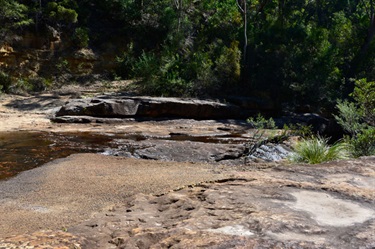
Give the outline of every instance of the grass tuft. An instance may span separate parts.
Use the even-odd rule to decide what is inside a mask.
[[[300,162],[312,164],[316,164],[328,161],[331,161],[340,159],[344,159],[348,158],[349,153],[347,144],[342,142],[338,142],[330,146],[328,143],[328,139],[324,138],[317,136],[319,137],[313,137],[306,139],[301,140],[295,147],[295,152],[289,157],[290,161],[295,162]]]

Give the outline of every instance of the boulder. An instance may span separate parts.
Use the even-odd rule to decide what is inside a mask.
[[[276,124],[279,128],[283,128],[284,125],[297,125],[297,124],[305,126],[311,126],[313,132],[325,136],[330,137],[334,140],[341,138],[344,132],[334,119],[328,119],[319,115],[315,113],[301,113],[299,114],[295,113],[291,113],[291,114],[277,118],[274,118]]]

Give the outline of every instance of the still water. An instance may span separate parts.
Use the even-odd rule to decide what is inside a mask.
[[[34,168],[48,162],[58,158],[62,158],[74,153],[93,152],[101,152],[103,149],[113,138],[109,135],[86,133],[71,134],[69,133],[60,134],[56,133],[29,132],[2,132],[0,135],[0,180],[13,176],[22,171]]]
[[[75,153],[99,153],[106,152],[105,154],[109,155],[119,147],[124,139],[131,140],[135,142],[150,139],[199,142],[208,143],[243,143],[244,141],[240,134],[234,134],[218,136],[192,136],[185,134],[171,134],[162,137],[148,136],[139,133],[133,134],[92,133],[88,132],[64,133],[38,132],[21,132],[0,132],[0,181],[13,176],[20,172],[34,168],[56,159],[63,158]],[[130,150],[133,148],[127,148]]]

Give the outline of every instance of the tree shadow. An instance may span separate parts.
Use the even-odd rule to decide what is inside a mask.
[[[61,106],[66,102],[67,98],[61,98],[59,95],[55,94],[45,94],[41,95],[37,95],[23,98],[22,99],[18,98],[12,100],[8,103],[3,106],[21,111],[26,111],[47,110],[53,108],[55,108]]]

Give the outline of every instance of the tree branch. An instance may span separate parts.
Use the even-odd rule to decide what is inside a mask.
[[[243,8],[241,6],[239,2],[239,0],[236,0],[236,3],[241,12],[245,13],[243,12],[245,12]]]

